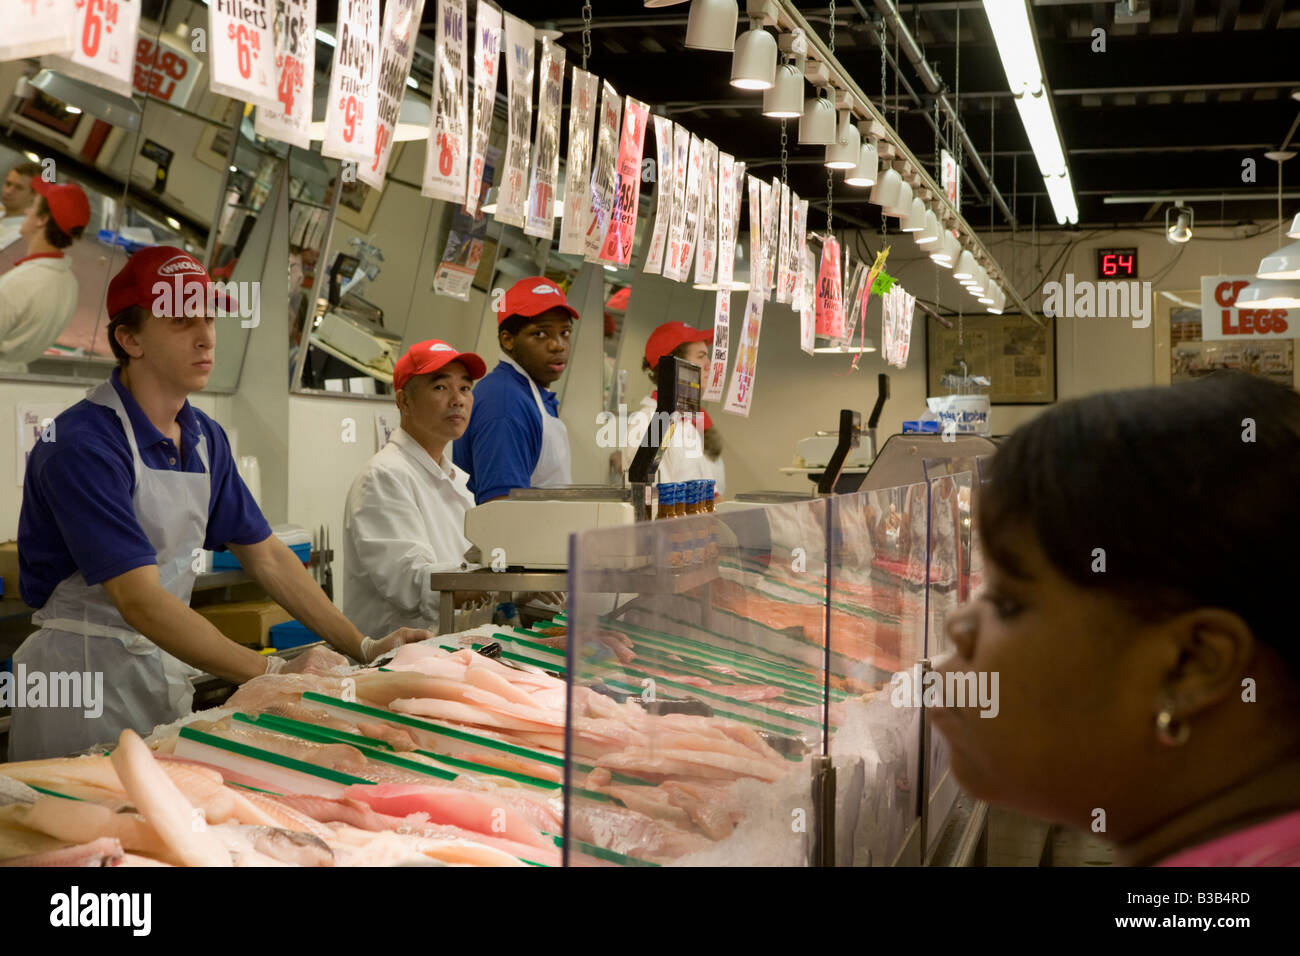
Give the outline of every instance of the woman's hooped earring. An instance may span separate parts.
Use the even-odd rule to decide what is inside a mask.
[[[1157,715],[1156,722],[1156,735],[1161,744],[1171,747],[1180,746],[1186,743],[1190,735],[1190,726],[1188,722],[1176,719],[1173,714],[1171,705],[1166,704]]]

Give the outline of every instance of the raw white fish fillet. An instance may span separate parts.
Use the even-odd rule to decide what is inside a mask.
[[[117,865],[123,858],[124,852],[120,842],[113,838],[101,837],[89,843],[18,857],[0,860],[0,867],[101,867]]]
[[[142,740],[134,731],[128,729],[123,731],[110,758],[129,797],[150,825],[180,861],[190,866],[230,866],[230,857],[218,840],[201,827],[195,829],[195,810],[158,764]]]

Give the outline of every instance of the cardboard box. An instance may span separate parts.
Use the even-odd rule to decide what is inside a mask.
[[[4,598],[21,599],[21,594],[19,588],[19,565],[18,548],[16,540],[0,544],[0,575],[4,580],[4,592]]]
[[[260,600],[208,605],[195,609],[229,638],[244,645],[258,648],[269,646],[269,631],[272,626],[292,619],[291,615],[272,600]]]

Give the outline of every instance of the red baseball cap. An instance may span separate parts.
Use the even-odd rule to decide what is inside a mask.
[[[580,317],[578,312],[568,304],[564,294],[556,284],[547,278],[538,276],[525,278],[518,281],[505,293],[498,312],[498,324],[513,316],[531,318],[553,309],[563,309],[575,320]]]
[[[233,298],[214,288],[210,275],[200,262],[182,249],[170,246],[156,246],[143,249],[131,256],[109,283],[106,304],[110,318],[133,305],[153,312],[160,298],[154,287],[160,282],[172,289],[179,277],[181,284],[181,302],[172,304],[170,294],[159,315],[180,314],[186,300],[192,294],[195,283],[203,286],[204,302],[211,294],[222,309],[234,310]]]
[[[429,340],[412,345],[396,363],[393,376],[394,391],[405,387],[413,376],[431,373],[454,361],[462,361],[473,380],[481,379],[486,373],[485,361],[475,353],[459,352],[452,346],[440,340]]]
[[[656,368],[660,360],[665,356],[670,354],[681,345],[693,342],[711,343],[713,339],[713,330],[697,329],[683,322],[675,321],[662,324],[653,331],[646,342],[645,359],[652,369]]]
[[[90,222],[90,209],[88,199],[81,187],[75,184],[60,184],[47,182],[38,175],[32,178],[31,185],[33,191],[45,198],[51,216],[55,223],[63,232],[71,234],[74,229],[84,229]]]

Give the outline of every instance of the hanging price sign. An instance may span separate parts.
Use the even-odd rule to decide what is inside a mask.
[[[310,149],[310,124],[312,120],[313,92],[315,68],[315,48],[316,0],[278,0],[274,28],[276,103],[258,106],[253,128],[258,135],[288,143],[303,149]]]
[[[844,323],[839,242],[832,236],[828,236],[823,244],[816,291],[816,334],[833,339],[841,339],[844,335]]]
[[[629,264],[635,233],[639,200],[640,170],[648,112],[648,105],[629,96],[626,99],[618,160],[618,170],[611,221],[601,253],[601,260],[625,266]]]
[[[764,303],[764,298],[759,289],[751,286],[747,297],[744,323],[735,364],[729,385],[724,410],[748,417],[752,403]]]
[[[475,67],[473,113],[469,166],[465,196],[465,207],[468,215],[475,216],[479,203],[478,184],[482,178],[487,152],[499,73],[499,58],[501,47],[501,12],[485,0],[479,0],[475,22]]]
[[[211,0],[208,6],[211,72],[210,87],[212,92],[253,103],[259,106],[277,104],[274,31],[275,11],[274,0]]]
[[[72,0],[22,0],[6,3],[4,29],[0,36],[0,62],[45,55],[71,56],[78,39],[76,29],[77,21]]]
[[[702,396],[702,401],[717,401],[721,399],[724,385],[728,357],[729,333],[730,289],[719,288],[715,296],[715,319],[709,366]]]
[[[790,263],[789,247],[790,243],[791,193],[787,184],[781,184],[779,206],[779,237],[777,259],[776,302],[789,303],[793,289],[792,273],[789,267]]]
[[[589,187],[591,174],[592,146],[596,102],[599,83],[597,76],[574,66],[571,73],[571,85],[566,170],[566,190],[559,246],[559,252],[566,254],[585,254],[585,235],[591,214],[591,195]]]
[[[140,11],[140,0],[76,0],[70,11],[74,29],[74,44],[70,56],[45,56],[41,65],[124,96],[131,96]],[[28,6],[32,0],[19,0],[18,6]],[[14,5],[14,0],[8,0],[7,7]],[[7,17],[4,30],[9,30]]]
[[[425,162],[421,193],[425,196],[461,205],[466,199],[467,150],[469,135],[466,98],[466,0],[437,0],[434,89],[431,125],[426,147]]]
[[[643,271],[658,274],[663,272],[663,261],[672,206],[673,186],[673,122],[665,117],[655,115],[654,122],[656,145],[656,206],[651,239]]]
[[[525,234],[550,241],[554,233],[554,204],[558,179],[559,133],[566,53],[564,49],[544,37],[542,60],[538,75],[538,116],[536,140],[534,144],[529,182],[528,205],[524,230]]]
[[[387,0],[383,22],[375,133],[371,162],[360,164],[358,171],[360,180],[375,189],[382,189],[406,87],[406,78],[410,70],[425,0]]]
[[[499,192],[496,220],[520,228],[524,227],[528,184],[528,168],[532,122],[532,96],[535,62],[535,31],[532,26],[506,12],[504,16],[505,25],[508,91],[508,133],[504,172]]]
[[[586,261],[596,262],[612,217],[613,196],[616,174],[619,127],[624,102],[609,82],[602,83],[599,126],[595,158],[592,170],[589,191],[591,211],[584,240],[584,257]]]
[[[720,153],[716,145],[706,140],[704,144],[701,185],[699,239],[697,250],[695,280],[697,284],[713,284],[715,280],[718,239],[718,169]]]
[[[681,249],[684,239],[686,220],[686,206],[685,202],[691,138],[691,134],[679,124],[674,124],[672,185],[673,193],[666,257],[662,274],[676,281],[681,281],[686,277],[678,270],[678,263],[682,260]]]
[[[731,155],[720,152],[718,162],[718,178],[717,182],[718,204],[717,208],[719,241],[717,273],[717,283],[720,290],[730,291],[734,281],[735,224],[732,215],[737,183],[735,177],[735,161]]]
[[[338,35],[331,68],[329,94],[326,106],[326,127],[321,156],[365,164],[372,162],[376,127],[380,55],[378,0],[344,0],[339,5]]]

